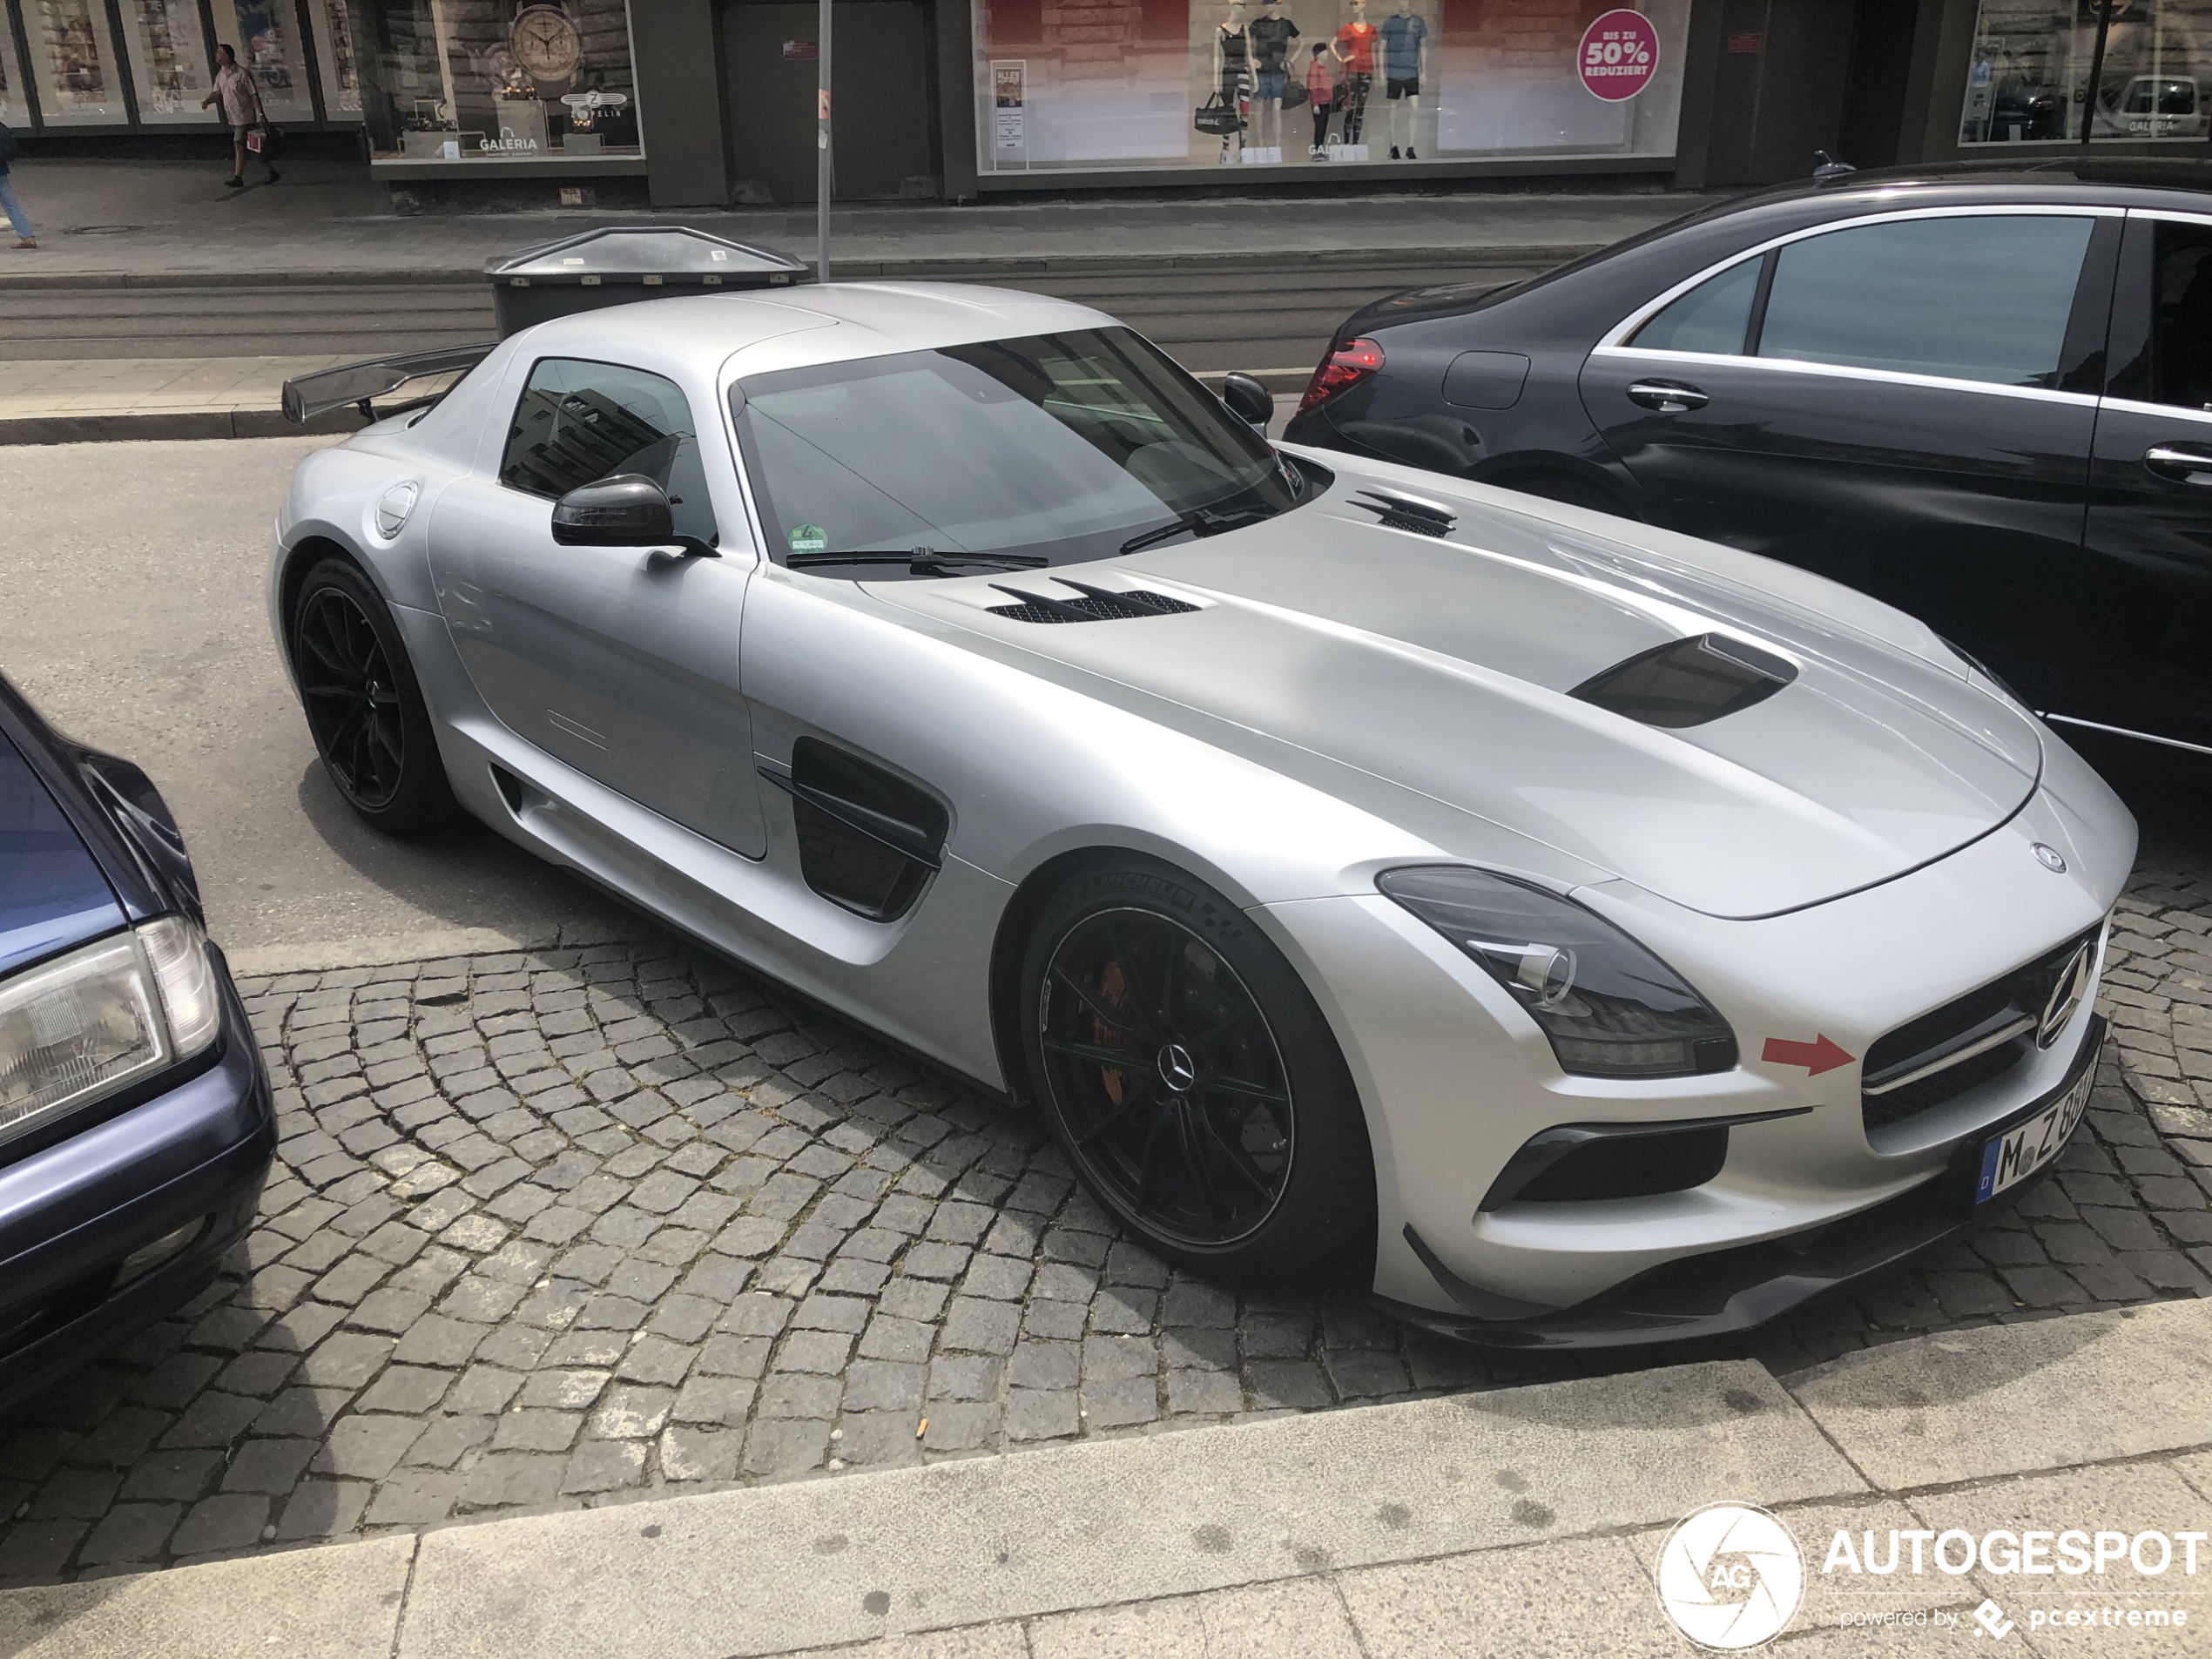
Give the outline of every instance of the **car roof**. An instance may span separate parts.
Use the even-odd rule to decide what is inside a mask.
[[[1824,181],[1806,179],[1741,196],[1713,206],[1691,217],[1714,217],[1814,199],[1847,198],[1859,192],[1945,191],[1998,196],[2022,189],[2103,198],[2114,192],[2171,191],[2212,195],[2212,161],[2185,158],[2072,155],[2036,159],[2007,158],[1860,170]]]

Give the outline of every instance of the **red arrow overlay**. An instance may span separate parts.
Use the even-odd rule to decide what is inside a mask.
[[[1805,1042],[1770,1037],[1765,1041],[1761,1057],[1764,1062],[1787,1066],[1806,1067],[1810,1076],[1817,1076],[1851,1062],[1855,1057],[1823,1035],[1817,1035],[1815,1041]]]

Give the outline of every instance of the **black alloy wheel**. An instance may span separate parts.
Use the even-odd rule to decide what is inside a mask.
[[[1181,1264],[1218,1273],[1272,1275],[1304,1264],[1352,1238],[1372,1213],[1372,1185],[1359,1106],[1318,1010],[1279,954],[1231,904],[1164,867],[1136,860],[1090,870],[1048,902],[1025,967],[1026,1035],[1038,1096],[1063,1146],[1093,1193],[1156,1250]]]
[[[388,609],[368,579],[351,563],[334,558],[318,563],[301,583],[293,604],[290,637],[293,666],[309,726],[327,774],[358,816],[387,833],[407,835],[449,821],[456,809],[415,675]]]

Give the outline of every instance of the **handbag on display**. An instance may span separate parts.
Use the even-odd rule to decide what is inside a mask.
[[[1194,111],[1194,127],[1199,132],[1214,136],[1225,136],[1244,132],[1245,125],[1236,106],[1217,91]]]
[[[1301,80],[1287,79],[1280,100],[1283,109],[1292,109],[1303,106],[1309,102],[1309,93],[1306,86]]]

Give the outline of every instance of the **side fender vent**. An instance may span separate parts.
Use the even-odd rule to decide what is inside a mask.
[[[990,606],[991,613],[1024,623],[1051,624],[1122,620],[1197,611],[1201,607],[1170,597],[1143,590],[1117,590],[1100,588],[1064,578],[1053,578],[1081,597],[1072,600],[1039,594],[995,583],[992,587],[1018,601],[1015,604]]]
[[[1652,726],[1676,730],[1701,725],[1757,705],[1785,687],[1798,676],[1796,665],[1778,656],[1725,636],[1708,634],[1677,640],[1627,658],[1573,688],[1569,696]]]
[[[1446,536],[1456,527],[1456,515],[1434,503],[1375,490],[1366,490],[1351,496],[1349,504],[1376,513],[1383,527],[1439,537]]]
[[[831,902],[873,921],[893,921],[912,908],[929,875],[940,868],[949,814],[934,797],[908,781],[815,738],[797,739],[789,770],[765,762],[758,769],[762,779],[792,796],[803,877],[811,889]]]

